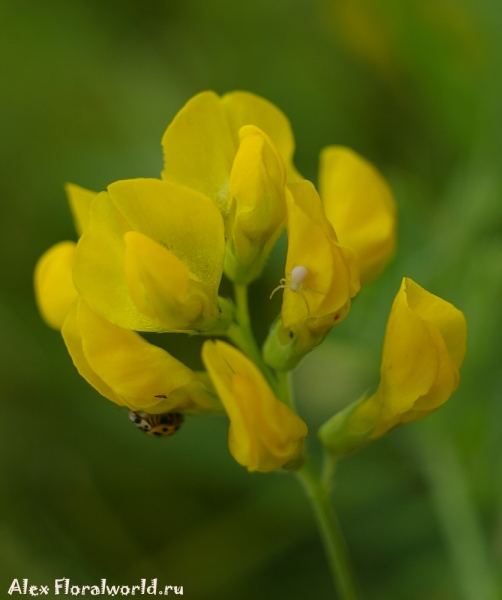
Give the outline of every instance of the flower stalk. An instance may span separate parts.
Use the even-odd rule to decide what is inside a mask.
[[[340,600],[358,600],[359,596],[345,541],[342,534],[330,497],[329,491],[321,480],[318,470],[310,457],[306,455],[304,464],[296,473],[308,496],[315,514],[317,526],[321,537],[335,586]]]
[[[337,460],[326,453],[322,476],[310,455],[305,445],[300,462],[301,466],[296,470],[292,470],[300,481],[311,503],[319,533],[323,544],[335,587],[341,600],[358,600],[358,594],[353,571],[344,539],[330,497],[332,478]],[[236,314],[247,346],[253,352],[259,351],[251,329],[248,307],[247,286],[235,285],[237,310]],[[296,410],[291,377],[291,372],[277,371],[276,388],[278,397],[293,410]]]
[[[226,337],[231,341],[250,358],[251,358],[260,369],[274,391],[277,389],[277,380],[273,375],[271,369],[265,364],[260,350],[256,342],[252,329],[251,321],[249,313],[248,296],[248,286],[244,284],[238,284],[234,284],[235,308],[235,317],[236,323],[232,323],[229,327],[226,333]]]

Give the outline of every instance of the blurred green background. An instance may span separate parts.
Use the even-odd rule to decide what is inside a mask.
[[[77,375],[58,333],[48,329],[37,314],[32,291],[32,270],[40,254],[59,240],[76,238],[62,186],[67,180],[98,191],[116,179],[159,175],[162,162],[160,139],[171,118],[192,95],[204,89],[253,91],[276,103],[291,119],[297,142],[296,165],[306,177],[315,181],[319,149],[328,144],[347,144],[374,162],[390,180],[399,203],[399,253],[381,278],[360,293],[349,316],[295,373],[300,412],[309,424],[313,449],[317,427],[338,409],[376,386],[385,321],[403,274],[464,310],[469,324],[468,353],[460,387],[448,404],[426,421],[406,426],[341,462],[334,494],[365,600],[495,600],[502,597],[502,326],[501,69],[502,5],[496,0],[259,0],[2,0],[0,7],[0,85],[1,287],[0,291],[2,416],[0,423],[0,594],[5,596],[13,577],[53,587],[54,578],[69,577],[73,584],[137,584],[140,578],[159,578],[159,585],[184,585],[184,595],[192,600],[333,598],[329,574],[308,503],[293,476],[249,474],[230,458],[226,442],[228,424],[223,417],[192,418],[174,438],[154,440],[136,431],[122,411],[98,395]],[[263,280],[251,287],[257,334],[263,337],[280,304],[280,293],[269,302],[267,297],[282,275],[285,243],[276,248]],[[197,341],[171,336],[166,345],[190,364],[197,366]]]

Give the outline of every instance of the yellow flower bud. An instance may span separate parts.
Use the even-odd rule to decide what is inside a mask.
[[[308,430],[303,420],[287,406],[276,398],[261,372],[252,361],[234,347],[221,341],[206,341],[203,347],[202,355],[203,361],[230,419],[229,440],[229,449],[236,461],[250,471],[268,472],[281,468],[298,457]]]
[[[466,353],[466,323],[463,313],[447,302],[423,289],[409,278],[404,278],[391,309],[386,331],[382,358],[380,383],[375,394],[348,407],[328,421],[320,430],[320,437],[324,445],[335,453],[347,453],[370,440],[380,437],[399,424],[421,419],[444,404],[459,384],[459,369]]]
[[[285,195],[286,173],[282,158],[268,136],[255,126],[245,126],[239,131],[240,143],[230,174],[229,188],[234,204],[227,228],[228,236],[225,265],[225,272],[232,281],[243,284],[249,283],[260,275],[267,257],[283,230],[285,215]]]
[[[393,194],[387,183],[373,165],[348,148],[337,146],[323,148],[320,158],[319,190],[327,217],[335,229],[339,242],[355,251],[359,260],[361,285],[378,277],[394,254],[396,238],[396,206]]]
[[[149,343],[138,334],[132,331],[120,328],[110,323],[92,311],[80,298],[74,303],[63,325],[62,334],[73,361],[81,376],[102,395],[118,405],[126,406],[135,411],[144,410],[153,414],[174,411],[190,414],[221,412],[222,408],[214,393],[210,391],[209,383],[204,375],[200,376],[162,349]]]

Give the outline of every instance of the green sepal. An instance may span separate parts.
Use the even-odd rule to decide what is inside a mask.
[[[376,419],[373,418],[372,411],[365,410],[361,410],[362,407],[369,408],[367,404],[368,397],[365,395],[358,400],[352,403],[332,417],[322,425],[318,432],[318,437],[325,449],[330,453],[336,456],[346,455],[351,453],[368,443],[377,424]]]
[[[235,246],[232,240],[227,240],[225,253],[224,268],[224,272],[230,281],[242,285],[247,285],[258,278],[261,274],[265,265],[266,259],[269,252],[265,253],[263,248],[256,249],[247,256],[247,261],[245,262],[239,257],[235,251]]]
[[[294,459],[289,461],[285,464],[283,465],[282,469],[287,472],[293,472],[297,471],[302,468],[305,462],[305,457],[303,453],[303,451],[298,457]]]
[[[234,238],[229,238],[226,243],[224,263],[224,273],[231,281],[240,285],[248,285],[252,282],[260,277],[267,261],[269,254],[284,230],[284,225],[282,225],[271,235],[252,240],[247,238],[242,232],[234,231]],[[231,214],[229,219],[229,223],[233,223]],[[237,246],[236,239],[240,240],[240,244]],[[240,247],[240,251],[236,248]]]
[[[208,329],[199,331],[191,332],[196,334],[208,336],[222,336],[226,334],[234,319],[234,306],[232,302],[218,295],[217,305],[218,309],[218,315],[212,327]]]
[[[265,362],[271,367],[278,371],[291,371],[298,365],[305,355],[311,351],[323,341],[328,333],[329,329],[322,330],[322,333],[313,332],[305,326],[283,329],[281,318],[279,316],[272,324],[268,335],[264,343],[262,351]]]

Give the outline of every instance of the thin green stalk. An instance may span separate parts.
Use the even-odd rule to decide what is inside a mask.
[[[273,389],[277,392],[278,383],[271,370],[264,361],[260,349],[257,344],[252,330],[248,306],[247,285],[234,284],[235,301],[236,305],[235,313],[237,324],[230,325],[226,335],[236,346],[251,358],[260,369]]]
[[[295,402],[292,385],[291,376],[291,372],[278,371],[276,373],[278,381],[278,397],[292,409],[296,412]]]
[[[325,550],[336,589],[340,600],[358,600],[359,597],[346,546],[333,508],[329,498],[329,493],[322,484],[317,470],[310,457],[306,456],[304,465],[297,471],[297,475],[304,487],[313,507],[319,531]]]
[[[331,461],[326,462],[322,481],[316,467],[304,447],[304,461],[302,467],[295,473],[301,482],[311,502],[334,582],[340,600],[358,600],[358,595],[344,540],[333,508],[330,502],[330,482],[333,474],[335,463]],[[274,373],[264,362],[259,348],[253,335],[249,313],[247,294],[247,286],[234,284],[236,306],[235,313],[237,323],[232,324],[227,333],[227,337],[252,359],[261,370],[279,398],[295,411],[295,405],[290,373],[282,372]]]
[[[337,457],[330,453],[325,450],[323,464],[321,474],[321,483],[326,492],[329,498],[331,492],[335,473],[338,462]]]
[[[236,308],[236,317],[239,324],[245,329],[251,330],[251,322],[249,313],[248,298],[248,286],[246,285],[234,283],[234,289]]]

